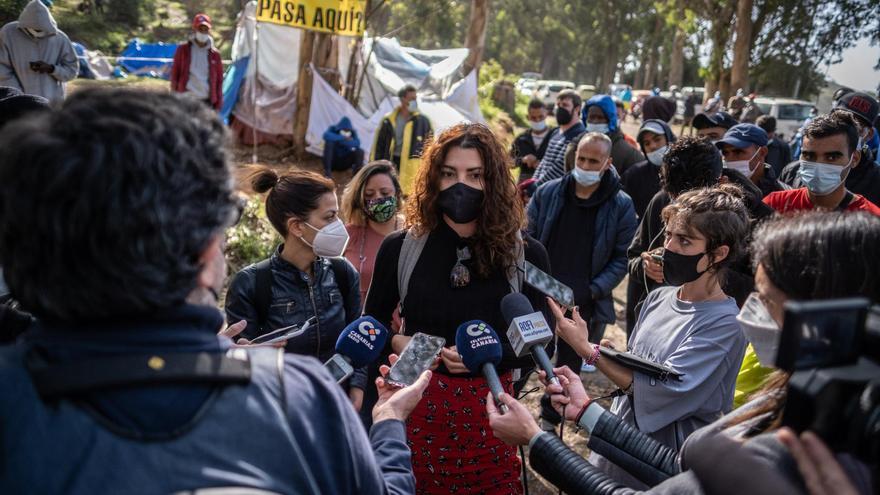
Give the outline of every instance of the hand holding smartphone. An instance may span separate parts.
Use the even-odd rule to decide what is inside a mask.
[[[249,342],[253,345],[260,344],[270,344],[278,342],[285,341],[303,334],[312,326],[317,323],[317,319],[315,317],[311,317],[302,326],[296,324],[281,328],[255,338]]]
[[[415,333],[410,340],[397,361],[391,368],[386,378],[387,382],[400,387],[412,385],[418,379],[422,372],[431,367],[445,344],[445,338],[419,333]]]

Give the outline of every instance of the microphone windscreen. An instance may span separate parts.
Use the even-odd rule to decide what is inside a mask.
[[[463,323],[458,327],[455,340],[458,353],[461,355],[463,363],[471,373],[480,373],[484,363],[500,364],[502,356],[502,345],[497,333],[485,322],[478,320],[473,320]]]
[[[351,365],[355,368],[363,367],[375,361],[379,356],[384,348],[388,336],[388,332],[383,325],[370,316],[362,316],[348,325],[341,333],[336,343],[336,352],[349,358]]]
[[[535,311],[527,297],[520,293],[509,293],[501,299],[501,312],[508,326],[514,318],[532,313]]]

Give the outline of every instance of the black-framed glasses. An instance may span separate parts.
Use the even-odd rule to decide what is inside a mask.
[[[471,254],[467,245],[456,249],[457,260],[450,273],[450,283],[452,288],[460,288],[469,285],[471,278],[470,270],[463,263],[463,262],[471,259]]]

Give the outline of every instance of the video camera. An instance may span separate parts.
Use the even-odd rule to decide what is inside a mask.
[[[880,464],[880,306],[871,306],[867,299],[840,299],[836,300],[789,302],[785,303],[785,317],[776,364],[779,369],[791,372],[783,416],[783,424],[798,432],[810,430],[818,434],[834,451],[851,453],[867,464],[875,466]]]

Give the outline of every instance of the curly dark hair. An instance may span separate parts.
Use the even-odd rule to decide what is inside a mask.
[[[710,142],[702,138],[692,137],[683,137],[670,144],[668,150],[664,156],[660,171],[661,187],[673,197],[691,189],[710,187],[716,184],[722,172],[722,157],[717,148]]]
[[[80,321],[145,314],[182,303],[195,286],[203,264],[199,258],[210,242],[236,215],[233,185],[225,151],[225,130],[216,113],[197,100],[172,94],[113,89],[98,89],[76,92],[58,110],[28,118],[5,130],[0,140],[0,264],[12,292],[27,310],[46,320]]]
[[[859,125],[856,119],[851,112],[841,109],[836,109],[829,114],[825,115],[821,115],[810,121],[803,129],[803,137],[811,140],[824,138],[839,135],[843,135],[847,138],[848,150],[850,153],[856,150],[859,137]]]
[[[440,171],[449,150],[454,147],[477,150],[483,163],[483,182],[484,200],[473,241],[475,267],[479,276],[488,277],[493,270],[506,270],[515,265],[518,251],[522,244],[519,234],[525,226],[525,213],[510,172],[512,161],[504,147],[488,127],[481,124],[459,124],[447,129],[429,143],[422,157],[413,192],[406,205],[406,225],[420,235],[434,230],[443,219],[437,201],[440,190]]]

